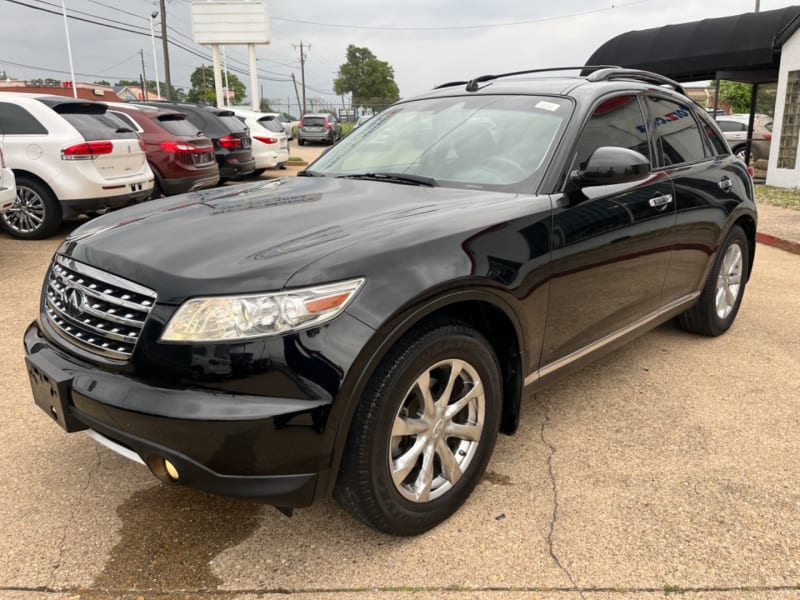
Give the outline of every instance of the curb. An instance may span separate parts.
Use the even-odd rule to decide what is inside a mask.
[[[790,241],[764,233],[756,233],[756,242],[781,249],[788,252],[800,255],[800,243]]]

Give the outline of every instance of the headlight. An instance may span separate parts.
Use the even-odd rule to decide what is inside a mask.
[[[364,278],[344,282],[278,293],[238,296],[198,298],[189,300],[182,305],[171,319],[161,337],[161,341],[176,342],[182,341],[201,342],[236,340],[273,335],[319,325],[332,319],[341,313],[363,284]]]

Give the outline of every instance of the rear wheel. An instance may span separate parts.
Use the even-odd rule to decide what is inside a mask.
[[[13,205],[0,219],[0,227],[12,236],[21,239],[41,239],[56,233],[62,221],[62,214],[61,207],[57,199],[47,186],[33,179],[20,175],[16,180],[17,197]]]
[[[462,323],[435,323],[413,331],[399,342],[375,372],[354,415],[335,492],[337,502],[356,518],[373,528],[394,535],[416,535],[428,530],[444,521],[464,503],[479,480],[491,455],[499,427],[502,399],[499,365],[490,346],[482,335]]]
[[[696,304],[679,317],[679,324],[688,331],[710,336],[719,336],[729,329],[736,317],[742,300],[749,269],[749,241],[740,226],[734,226],[730,231],[718,254],[706,284]]]
[[[264,173],[265,173],[267,169],[256,169],[249,175],[253,176],[257,176],[256,177],[260,176]]]
[[[302,146],[306,143],[305,142],[302,138],[298,137],[298,141],[297,139],[298,145]]]
[[[736,147],[735,147],[732,151],[734,155],[742,161],[745,162],[746,145],[741,145]]]

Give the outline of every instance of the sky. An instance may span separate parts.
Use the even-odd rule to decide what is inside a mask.
[[[366,47],[394,68],[395,79],[404,98],[421,93],[440,83],[492,73],[553,66],[581,65],[603,43],[622,32],[754,11],[755,0],[565,0],[544,2],[527,0],[399,0],[389,3],[361,0],[275,0],[267,3],[271,19],[271,44],[257,47],[260,88],[277,109],[296,102],[290,78],[292,73],[300,80],[299,43],[307,47],[306,78],[308,97],[323,98],[339,107],[342,101],[332,93],[333,81],[349,44]],[[59,0],[0,0],[0,70],[17,79],[47,78],[69,80],[64,25]],[[139,50],[143,48],[148,78],[154,79],[150,38],[70,19],[69,28],[74,63],[77,81],[138,79],[140,68]],[[202,63],[210,64],[210,49],[191,42],[190,0],[167,0],[167,20],[170,36],[208,59],[170,47],[172,85],[188,89],[191,72]],[[65,0],[68,12],[76,17],[113,20],[120,27],[138,26],[147,29],[154,0]],[[244,70],[238,77],[248,85],[246,46],[227,46],[228,67]],[[798,3],[761,0],[762,12]],[[38,11],[18,3],[36,6],[59,14]],[[157,57],[162,61],[159,39]]]

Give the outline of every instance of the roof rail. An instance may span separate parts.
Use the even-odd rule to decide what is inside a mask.
[[[501,78],[527,74],[562,71],[575,70],[579,70],[591,73],[597,70],[606,70],[621,69],[621,67],[607,65],[585,66],[553,67],[518,71],[499,74],[489,74],[480,76],[468,81],[454,81],[438,85],[433,89],[438,89],[462,85],[466,85],[466,91],[473,92],[480,90],[479,84]]]
[[[641,70],[616,67],[606,67],[598,70],[593,67],[586,67],[592,71],[583,73],[586,77],[588,81],[607,81],[619,79],[631,79],[654,83],[661,85],[668,85],[681,94],[686,95],[686,93],[682,86],[677,82],[659,74]]]

